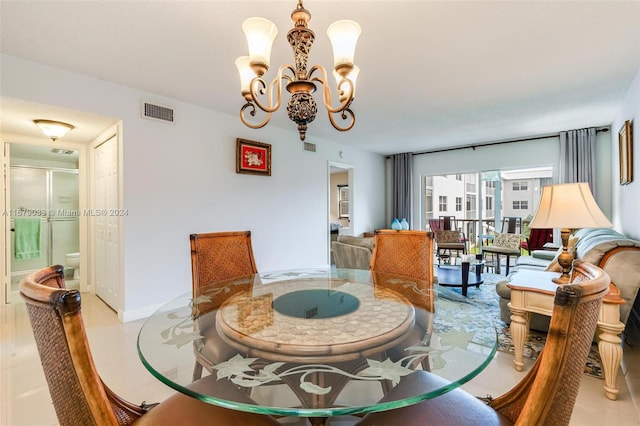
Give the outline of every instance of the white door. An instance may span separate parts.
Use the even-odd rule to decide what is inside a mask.
[[[94,208],[90,211],[94,219],[95,275],[96,294],[110,306],[117,311],[121,308],[121,301],[120,246],[120,221],[122,217],[119,213],[119,188],[118,137],[114,135],[94,149],[95,166],[94,179]]]

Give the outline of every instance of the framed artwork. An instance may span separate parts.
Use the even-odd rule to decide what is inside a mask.
[[[620,184],[625,185],[631,183],[633,179],[633,128],[631,120],[626,120],[619,132],[619,157],[620,179]]]
[[[271,145],[263,143],[238,138],[236,141],[236,173],[265,175],[270,176],[271,174]]]

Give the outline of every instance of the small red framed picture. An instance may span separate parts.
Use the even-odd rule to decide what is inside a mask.
[[[271,175],[271,145],[263,143],[238,138],[236,142],[236,173],[252,174]]]

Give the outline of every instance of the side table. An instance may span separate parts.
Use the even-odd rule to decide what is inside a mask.
[[[511,300],[509,307],[512,313],[510,326],[515,352],[514,362],[516,370],[522,371],[524,366],[523,359],[524,342],[529,332],[530,312],[551,316],[554,298],[557,286],[551,279],[558,276],[557,272],[551,272],[522,269],[513,275],[508,286],[511,290]],[[605,382],[604,390],[607,398],[615,401],[619,392],[616,385],[617,372],[622,358],[621,339],[619,335],[624,331],[624,325],[620,320],[620,306],[624,302],[617,287],[611,282],[609,293],[604,299],[600,310],[596,334],[598,343],[598,349],[601,359]]]

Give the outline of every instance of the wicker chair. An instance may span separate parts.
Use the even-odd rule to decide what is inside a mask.
[[[391,289],[401,294],[411,301],[414,305],[423,308],[417,313],[416,326],[406,339],[387,354],[394,361],[407,355],[403,348],[428,343],[433,329],[434,292],[433,238],[431,232],[417,231],[376,230],[374,236],[375,240],[370,269],[376,273],[373,278],[376,286],[383,286]],[[408,286],[406,282],[398,283],[397,279],[387,279],[385,274],[402,275],[414,281]],[[422,363],[424,369],[429,370],[429,361],[426,357]]]
[[[278,425],[274,418],[230,410],[208,404],[182,394],[176,394],[160,404],[143,404],[139,406],[129,403],[118,396],[103,383],[95,367],[86,336],[81,311],[81,299],[79,291],[65,289],[62,266],[55,265],[36,272],[25,278],[20,285],[20,291],[25,301],[45,375],[60,425],[97,425],[102,426],[140,424],[167,425],[196,425],[214,421],[218,424],[232,425],[245,424]],[[214,387],[219,392],[221,386],[229,387],[223,392],[233,392],[242,398],[243,394],[228,382],[215,380],[214,375],[193,384],[193,388]],[[248,404],[253,402],[246,397]]]
[[[250,231],[229,232],[190,234],[192,277],[192,287],[194,299],[205,292],[210,298],[211,302],[205,304],[201,303],[197,307],[200,316],[211,310],[216,309],[228,298],[241,291],[249,291],[250,281],[243,285],[235,285],[227,288],[225,281],[235,278],[254,275],[257,271],[252,248]],[[215,327],[215,319],[209,315],[198,319],[197,324],[202,335],[207,338],[194,342],[194,347],[196,358],[193,375],[195,381],[202,376],[203,365],[210,373],[214,364],[230,359],[237,351],[222,341]]]
[[[595,330],[602,298],[608,291],[610,278],[603,270],[586,262],[575,261],[570,284],[557,286],[551,323],[544,350],[528,374],[511,390],[487,404],[458,388],[433,399],[403,408],[366,415],[357,426],[401,424],[405,426],[451,425],[462,426],[515,424],[520,425],[568,425],[570,420],[584,367]],[[428,372],[419,371],[406,376],[383,400],[400,396],[409,388],[418,386],[426,391],[444,380]]]
[[[410,277],[432,283],[434,274],[433,261],[433,239],[431,233],[424,231],[401,231],[382,229],[374,231],[374,247],[370,267],[372,271],[394,274]]]

